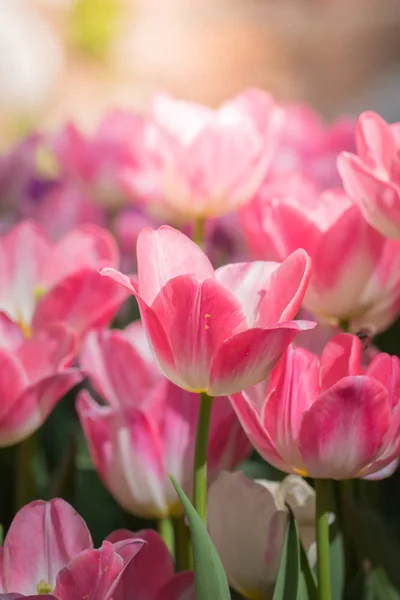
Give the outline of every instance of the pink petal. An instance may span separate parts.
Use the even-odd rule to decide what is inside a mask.
[[[244,328],[244,316],[239,304],[232,295],[213,279],[207,279],[201,283],[194,276],[180,276],[169,281],[162,289],[153,304],[152,309],[157,316],[159,322],[163,324],[166,336],[169,342],[178,378],[164,370],[167,376],[179,386],[182,380],[185,388],[194,391],[207,390],[209,386],[209,377],[212,359],[214,354],[219,351],[223,342],[238,331]],[[157,348],[152,339],[153,347],[158,355]]]
[[[370,225],[386,236],[396,238],[400,236],[400,190],[396,184],[389,179],[379,177],[378,173],[373,172],[361,162],[359,158],[351,154],[343,153],[338,160],[338,166],[346,191],[355,202]]]
[[[186,236],[178,231],[168,226],[163,226],[156,230],[144,228],[139,235],[137,246],[137,254],[139,281],[139,292],[146,304],[151,305],[163,286],[171,279],[181,275],[194,275],[200,281],[209,278],[214,278],[214,270],[209,260],[199,247]]]
[[[126,275],[115,269],[107,267],[99,269],[99,274],[110,278],[130,292],[132,294],[137,295],[137,285],[135,280],[133,277]]]
[[[4,544],[4,560],[5,576],[8,589],[24,594],[37,594],[36,587],[42,580],[54,587],[58,572],[70,562],[78,553],[92,547],[91,537],[84,521],[74,509],[62,499],[54,499],[49,502],[35,501],[21,509],[14,518],[6,537]]]
[[[97,392],[113,407],[124,406],[138,406],[146,401],[146,397],[150,392],[151,388],[160,376],[156,365],[151,365],[140,356],[124,331],[101,329],[89,332],[83,342],[80,355],[80,363],[85,372],[90,378]]]
[[[361,470],[375,460],[389,426],[390,418],[388,406],[388,394],[380,382],[365,376],[345,377],[323,394],[304,416],[300,434],[300,451],[307,471],[310,477],[318,478],[347,479],[359,476]]]
[[[136,534],[126,530],[119,530],[114,532],[107,538],[111,543],[125,539],[139,539],[145,542],[142,549],[126,569],[113,593],[113,600],[132,600],[132,590],[135,596],[139,600],[154,600],[160,590],[174,575],[174,564],[170,553],[164,542],[157,532],[150,529],[138,531]]]
[[[21,321],[25,323],[30,323],[33,315],[35,304],[35,291],[40,281],[40,274],[52,250],[52,245],[38,226],[29,221],[23,221],[16,226],[7,234],[0,239],[0,309],[17,321]]]
[[[24,341],[24,337],[21,328],[17,323],[12,320],[4,313],[0,313],[0,347],[11,351],[15,349]]]
[[[356,336],[348,334],[339,334],[327,343],[322,353],[321,360],[321,386],[322,390],[327,390],[344,377],[359,375],[362,373],[362,345],[360,339]]]
[[[19,360],[29,382],[31,384],[43,379],[54,374],[55,372],[70,366],[74,360],[76,356],[78,348],[78,342],[76,334],[61,323],[55,323],[35,333],[33,337],[23,342],[16,351],[15,355]]]
[[[193,571],[186,571],[174,575],[170,580],[159,592],[155,599],[156,600],[196,600],[194,581],[194,575]]]
[[[391,356],[385,353],[379,353],[373,360],[367,368],[366,375],[375,379],[381,382],[388,392],[390,403],[389,405],[391,409],[399,405],[400,399],[400,359],[396,356]]]
[[[0,396],[1,400],[0,407],[0,425],[3,418],[16,404],[21,393],[28,384],[28,380],[22,367],[17,359],[12,353],[0,348]]]
[[[126,540],[112,544],[104,540],[101,549],[92,549],[82,552],[59,572],[54,593],[65,600],[103,600],[108,600],[112,595],[126,568],[144,544],[139,540]]]
[[[107,489],[127,511],[140,516],[151,518],[158,518],[167,514],[169,509],[164,489],[169,477],[166,472],[163,442],[156,424],[149,416],[136,409],[121,411],[98,405],[87,392],[81,392],[77,404],[77,411],[89,448],[91,456],[97,471]]]
[[[303,462],[299,450],[299,436],[304,416],[318,398],[320,392],[319,379],[319,360],[305,349],[289,347],[284,356],[275,369],[271,376],[271,394],[265,402],[262,415],[264,426],[273,441],[277,451],[285,462],[292,470],[301,472],[303,468]]]
[[[250,400],[246,392],[240,392],[229,397],[241,425],[252,444],[261,456],[268,462],[283,471],[287,470],[287,466],[278,452],[273,441],[270,437],[262,422],[259,414],[256,408]]]
[[[397,148],[394,137],[389,124],[379,115],[371,111],[366,111],[361,114],[356,125],[355,133],[357,152],[363,162],[371,169],[377,169],[381,167],[390,172],[393,163],[393,159],[397,153]]]
[[[267,377],[283,353],[299,332],[312,327],[316,324],[303,321],[292,321],[269,330],[259,329],[251,329],[237,334],[226,340],[218,349],[213,359],[210,377],[209,395],[215,396],[233,394],[254,385]]]
[[[34,318],[33,327],[37,330],[55,321],[62,321],[68,324],[81,334],[90,328],[108,324],[122,303],[127,297],[126,291],[109,279],[101,277],[99,273],[89,267],[84,267],[77,272],[67,277],[49,291],[38,304]]]
[[[17,399],[8,409],[3,415],[0,421],[0,446],[7,446],[12,445],[28,437],[44,423],[55,406],[65,395],[65,394],[82,381],[83,377],[79,369],[71,369],[52,375],[24,389]]]
[[[119,262],[119,252],[115,241],[111,234],[106,230],[94,225],[83,225],[66,234],[54,248],[42,271],[40,283],[49,287],[59,282],[84,267],[89,267],[96,269],[102,265],[108,265],[117,267]]]
[[[238,299],[245,312],[249,327],[270,327],[279,322],[293,319],[299,309],[305,293],[311,273],[311,261],[307,254],[304,250],[299,249],[288,257],[282,264],[257,262],[249,263],[240,263],[224,266],[216,272],[217,279]]]

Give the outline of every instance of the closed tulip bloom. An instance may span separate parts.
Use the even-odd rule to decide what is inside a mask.
[[[9,320],[5,315],[0,314],[0,447],[9,446],[26,439],[44,423],[55,406],[67,392],[82,380],[82,374],[78,368],[71,367],[78,351],[78,342],[76,334],[61,323],[51,325],[34,334],[29,340],[25,339],[18,325]]]
[[[341,333],[330,341],[319,358],[302,348],[289,348],[265,387],[259,386],[231,397],[231,401],[244,428],[254,446],[266,460],[278,468],[289,473],[297,473],[315,478],[327,478],[339,480],[362,477],[381,471],[385,475],[384,468],[392,463],[400,455],[400,359],[381,353],[372,360],[365,370],[362,366],[362,346],[358,337]]]
[[[345,188],[350,197],[357,203],[366,219],[370,224],[384,235],[391,238],[400,239],[400,123],[392,125],[385,122],[383,118],[373,112],[363,112],[359,118],[356,128],[356,146],[357,154],[345,152],[338,157],[338,167]]]
[[[266,377],[288,345],[301,330],[314,327],[313,323],[293,320],[302,302],[310,276],[311,264],[308,255],[302,250],[295,252],[281,264],[260,262],[231,264],[214,270],[206,255],[185,235],[167,226],[163,226],[156,230],[146,228],[140,233],[137,246],[138,282],[113,269],[102,269],[101,273],[112,278],[133,293],[138,301],[145,330],[163,373],[176,385],[192,392],[206,392],[212,396],[221,396],[247,388]]]
[[[217,110],[185,101],[177,101],[164,92],[155,96],[150,111],[149,120],[144,130],[144,154],[147,160],[127,171],[123,178],[137,197],[143,188],[143,196],[148,197],[148,172],[157,182],[157,192],[150,207],[162,214],[168,214],[173,221],[186,221],[194,219],[220,216],[232,211],[249,200],[257,190],[264,178],[276,148],[282,120],[281,112],[269,94],[253,88],[224,104]]]
[[[66,235],[57,243],[50,241],[41,229],[31,221],[22,221],[0,239],[0,269],[2,280],[0,295],[0,310],[6,313],[8,317],[19,323],[22,331],[28,339],[34,332],[51,323],[62,321],[74,328],[79,333],[83,333],[87,328],[97,325],[107,324],[126,297],[116,285],[104,284],[104,278],[99,277],[98,268],[104,266],[118,266],[119,256],[115,242],[109,232],[95,226],[83,226],[72,231]]]
[[[355,333],[361,328],[373,326],[377,330],[385,330],[397,316],[400,306],[400,242],[386,239],[366,222],[359,209],[342,190],[327,190],[319,195],[306,179],[298,178],[286,182],[275,183],[273,188],[265,188],[252,205],[243,210],[241,217],[244,230],[249,246],[255,257],[267,260],[283,260],[298,248],[303,248],[312,258],[312,274],[304,300],[304,307],[311,311],[318,319],[336,325],[341,321],[348,322]]]
[[[285,478],[281,483],[263,480],[253,481],[240,472],[233,473],[223,472],[211,486],[208,495],[208,511],[207,522],[209,533],[218,552],[231,587],[249,600],[266,600],[271,599],[278,573],[289,516],[288,505],[292,511],[297,521],[300,537],[304,547],[312,558],[314,554],[315,538],[314,518],[315,514],[315,491],[300,477],[292,475]]]
[[[182,508],[168,475],[174,476],[186,493],[191,494],[193,474],[193,462],[199,403],[199,396],[179,388],[163,377],[154,361],[149,356],[142,334],[136,325],[126,331],[98,330],[88,334],[83,344],[80,361],[94,388],[106,403],[101,405],[86,392],[81,392],[77,405],[78,414],[86,437],[94,464],[104,484],[117,501],[129,512],[152,519],[182,512]],[[215,400],[208,449],[209,476],[211,481],[222,469],[233,468],[250,453],[251,447],[227,398],[222,397]]]
[[[104,541],[100,549],[93,549],[93,542],[85,523],[73,507],[63,500],[57,498],[47,502],[35,501],[22,508],[15,517],[7,533],[0,557],[1,574],[0,589],[5,594],[20,594],[24,596],[39,594],[49,594],[62,600],[109,600],[125,569],[143,545],[143,540],[130,538],[113,542]]]

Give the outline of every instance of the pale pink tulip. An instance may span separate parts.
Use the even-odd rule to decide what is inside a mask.
[[[0,309],[19,324],[26,337],[52,322],[61,321],[65,322],[81,333],[91,326],[107,324],[128,294],[121,292],[119,286],[112,284],[99,276],[97,269],[103,266],[117,266],[119,262],[118,252],[114,240],[107,231],[93,226],[85,226],[72,231],[56,244],[50,241],[36,225],[29,221],[23,221],[0,239],[0,276],[1,280],[0,299]]]
[[[327,190],[319,195],[306,179],[297,178],[286,185],[281,182],[269,190],[264,188],[263,193],[242,211],[242,222],[249,245],[255,256],[267,260],[283,260],[298,248],[303,248],[312,258],[312,274],[303,305],[321,320],[337,326],[340,321],[349,323],[352,331],[356,332],[361,328],[373,326],[377,330],[384,330],[397,317],[400,306],[400,242],[386,239],[366,222],[357,206],[341,190]]]
[[[107,404],[100,405],[86,392],[81,392],[77,405],[78,414],[86,437],[94,464],[104,484],[120,504],[128,511],[146,517],[155,518],[182,512],[182,507],[169,480],[171,473],[186,492],[191,494],[194,451],[199,403],[199,397],[176,386],[162,376],[143,343],[142,335],[136,324],[132,331],[102,330],[90,332],[83,343],[80,361],[94,388]],[[213,479],[220,470],[233,468],[249,454],[250,446],[227,399],[223,397],[216,399],[212,415],[208,457],[209,478]]]
[[[112,278],[133,293],[138,301],[144,326],[162,371],[176,385],[193,392],[204,391],[213,396],[221,396],[244,389],[265,378],[288,345],[301,330],[313,328],[312,322],[292,321],[300,306],[310,277],[311,265],[308,255],[302,250],[297,251],[281,264],[260,262],[231,264],[214,270],[206,255],[185,235],[167,226],[155,230],[144,228],[139,236],[137,245],[138,283],[112,268],[102,269],[101,273]]]
[[[149,529],[133,533],[127,530],[119,530],[112,533],[106,540],[114,543],[122,540],[133,539],[143,540],[145,544],[136,558],[129,564],[113,594],[113,600],[196,600],[194,586],[194,576],[192,571],[187,571],[175,574],[174,564],[171,554],[159,534],[153,530]]]
[[[320,359],[303,348],[290,347],[271,375],[270,381],[231,397],[231,401],[244,428],[255,447],[266,460],[283,471],[305,475],[315,478],[346,479],[370,475],[383,469],[400,455],[400,359],[381,353],[366,368],[362,369],[362,344],[358,337],[341,333],[327,344]]]
[[[357,155],[349,153],[343,153],[338,160],[338,167],[345,188],[350,197],[357,203],[367,221],[385,236],[400,239],[400,123],[393,125],[386,123],[382,117],[372,112],[364,112],[359,118],[356,129],[356,141]]]
[[[25,596],[51,593],[62,600],[109,600],[127,566],[143,545],[143,540],[131,538],[114,542],[104,541],[100,549],[93,549],[91,537],[84,521],[70,505],[61,499],[54,499],[49,502],[35,501],[24,507],[17,513],[6,536],[0,558],[0,587],[2,592],[8,594],[21,594]]]
[[[138,169],[127,172],[125,177],[127,185],[140,193],[140,187],[137,183],[138,176],[143,181],[149,180],[148,172],[159,182],[154,203],[162,214],[169,214],[174,221],[186,221],[196,218],[215,217],[232,211],[249,200],[257,190],[264,178],[275,151],[282,120],[281,113],[270,96],[260,90],[253,89],[245,92],[216,110],[184,101],[178,101],[163,92],[155,96],[144,133],[144,153],[148,160]]]
[[[311,558],[314,553],[315,541],[315,491],[302,478],[295,475],[288,476],[281,483],[263,480],[253,481],[240,472],[233,473],[223,472],[211,486],[208,495],[207,524],[210,535],[218,552],[231,587],[247,599],[252,600],[272,597],[278,573],[289,516],[288,505],[293,512],[296,519],[302,544]]]
[[[288,104],[281,106],[284,112],[283,125],[278,146],[271,165],[268,177],[270,181],[280,176],[296,173],[300,173],[309,176],[319,188],[334,187],[340,184],[340,179],[337,167],[337,155],[343,151],[353,151],[355,146],[354,137],[354,130],[355,124],[352,119],[344,117],[340,118],[331,125],[325,124],[319,115],[306,105],[298,104]]]
[[[43,424],[55,406],[67,392],[82,380],[82,375],[78,368],[70,368],[75,358],[78,345],[76,335],[63,324],[54,324],[37,332],[28,341],[24,338],[19,327],[4,315],[0,313],[0,447],[12,445],[28,437]]]

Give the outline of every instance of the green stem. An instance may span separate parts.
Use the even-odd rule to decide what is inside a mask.
[[[196,440],[194,464],[193,495],[193,503],[196,510],[203,522],[206,523],[207,476],[207,457],[208,441],[210,424],[213,399],[205,393],[201,393],[196,436]]]
[[[343,332],[348,333],[350,330],[350,323],[348,319],[344,319],[339,321],[339,327]]]
[[[203,218],[199,217],[194,221],[193,226],[193,231],[192,238],[195,243],[201,248],[204,249],[205,241],[205,226],[206,220]]]
[[[175,540],[174,527],[173,522],[171,517],[163,517],[158,520],[158,530],[160,535],[164,541],[170,552],[174,560],[175,558]]]
[[[353,578],[356,568],[354,561],[351,539],[351,523],[349,520],[349,516],[352,510],[354,503],[354,480],[343,480],[337,482],[340,500],[339,519],[343,537],[344,556],[345,564],[345,574],[346,582],[349,583]]]
[[[316,495],[316,530],[317,552],[318,591],[318,600],[331,600],[330,563],[329,521],[329,488],[330,484],[329,480],[323,479],[317,479],[315,483]]]
[[[14,499],[16,512],[35,498],[35,482],[33,469],[34,467],[34,458],[36,450],[36,440],[35,435],[32,435],[18,444],[16,448],[16,463],[15,467],[16,471],[15,484],[15,492]]]
[[[176,556],[177,570],[182,571],[193,568],[192,559],[192,551],[189,528],[185,522],[185,516],[183,515],[175,519],[175,529],[176,551]]]

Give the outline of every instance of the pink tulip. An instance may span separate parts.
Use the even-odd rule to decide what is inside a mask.
[[[133,533],[127,530],[119,530],[112,533],[107,539],[113,543],[123,540],[143,540],[145,544],[136,558],[129,564],[113,594],[113,600],[160,600],[195,600],[194,582],[193,571],[187,571],[175,575],[172,556],[159,534],[153,530],[149,529]]]
[[[144,541],[131,538],[114,542],[104,541],[100,549],[93,549],[91,537],[85,523],[72,506],[60,499],[54,499],[49,502],[35,501],[24,507],[17,513],[6,536],[0,559],[0,588],[3,593],[28,596],[36,594],[53,594],[62,600],[107,600],[111,597],[123,574],[132,559],[142,547]]]
[[[304,306],[321,320],[336,325],[341,321],[349,322],[352,330],[356,332],[361,328],[373,326],[377,330],[384,330],[397,317],[400,306],[400,242],[388,240],[367,224],[357,206],[340,190],[327,190],[319,195],[306,179],[289,180],[288,186],[281,181],[269,191],[265,187],[263,193],[249,206],[242,210],[242,222],[249,245],[256,257],[268,260],[283,260],[298,248],[304,248],[312,259],[312,275],[304,300]]]
[[[185,235],[167,226],[154,230],[145,227],[139,235],[137,246],[138,283],[114,269],[106,268],[100,272],[112,278],[133,293],[138,301],[144,326],[162,371],[176,385],[193,392],[205,391],[212,396],[221,396],[242,390],[265,378],[288,345],[301,330],[312,328],[313,324],[301,321],[292,321],[301,304],[310,276],[311,266],[309,258],[303,250],[296,251],[283,264],[258,262],[232,264],[214,270],[206,255]]]
[[[384,469],[400,454],[400,359],[384,354],[378,355],[364,371],[362,367],[362,344],[358,337],[341,333],[327,344],[320,359],[303,348],[290,347],[271,375],[270,381],[231,397],[231,401],[246,432],[255,447],[266,460],[281,470],[317,478],[346,479],[370,475]]]
[[[94,388],[107,404],[100,405],[86,392],[81,392],[77,405],[78,414],[86,437],[94,464],[104,484],[110,492],[127,511],[146,517],[157,518],[171,514],[179,514],[182,508],[169,479],[169,473],[173,475],[187,493],[191,494],[194,450],[199,402],[199,396],[177,387],[162,376],[155,363],[149,356],[140,330],[136,324],[132,330],[122,331],[99,330],[89,333],[83,343],[80,361]],[[209,444],[209,476],[212,480],[220,470],[233,468],[249,454],[250,446],[227,399],[223,397],[216,399],[212,417]]]
[[[149,120],[144,132],[144,150],[147,160],[141,168],[126,173],[126,184],[138,192],[137,178],[141,178],[141,184],[150,179],[148,174],[152,173],[158,184],[158,198],[153,199],[163,215],[168,214],[172,220],[187,221],[195,218],[214,217],[232,211],[249,200],[257,190],[265,176],[275,150],[282,119],[281,113],[270,96],[260,90],[253,89],[245,92],[216,110],[183,101],[178,101],[166,94],[158,93],[154,99]]]
[[[104,266],[117,266],[119,261],[118,253],[114,240],[107,231],[93,226],[85,226],[72,231],[56,244],[52,243],[36,225],[28,221],[24,221],[0,238],[0,270],[1,274],[0,309],[19,324],[26,337],[53,322],[64,321],[82,334],[89,327],[108,323],[126,296],[118,287],[98,275],[97,268]]]
[[[372,112],[364,112],[359,118],[356,129],[356,141],[357,155],[349,153],[343,153],[338,160],[338,167],[345,188],[350,197],[357,203],[367,221],[385,236],[400,239],[400,124],[390,125],[380,116]]]
[[[287,104],[282,107],[284,112],[283,125],[278,147],[271,165],[268,177],[269,181],[273,180],[283,175],[301,173],[310,177],[319,188],[334,187],[340,184],[340,179],[337,167],[337,156],[342,151],[354,151],[354,122],[351,118],[342,117],[330,125],[324,124],[319,115],[306,105],[296,104]]]
[[[4,315],[0,314],[0,430],[0,446],[10,446],[28,437],[43,424],[55,406],[69,390],[82,380],[82,375],[78,368],[69,368],[77,353],[77,336],[62,324],[50,325],[36,333],[28,341],[24,338],[19,327]]]

